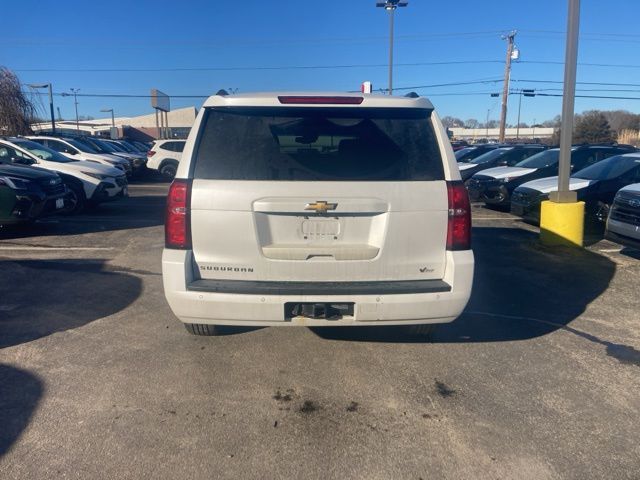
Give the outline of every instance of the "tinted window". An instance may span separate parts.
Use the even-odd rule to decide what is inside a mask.
[[[64,153],[73,152],[74,152],[74,149],[73,149],[64,143],[56,140],[47,139],[46,142],[47,146],[55,151]]]
[[[559,149],[554,149],[552,150],[547,150],[533,155],[525,160],[520,162],[515,165],[516,167],[529,168],[542,168],[552,166],[557,164],[559,160]]]
[[[596,163],[575,173],[573,177],[590,180],[603,180],[612,179],[621,176],[635,168],[640,167],[640,157],[636,156],[631,157],[619,156],[614,156]]]
[[[33,159],[15,149],[5,145],[0,145],[0,163],[13,163],[27,165],[31,165],[35,163]]]
[[[167,150],[175,152],[182,152],[184,149],[185,142],[177,142],[171,141],[173,142],[166,142],[159,147],[162,149]]]
[[[12,141],[14,143],[23,149],[28,151],[35,156],[44,160],[65,163],[74,162],[71,159],[47,147],[33,141],[17,139]]]
[[[341,180],[345,181],[368,180],[440,180],[444,178],[441,156],[429,118],[429,111],[412,109],[338,108],[231,108],[207,109],[196,152],[195,177],[209,179],[260,180]]]
[[[466,147],[455,152],[455,156],[457,161],[464,160],[462,159],[469,157],[476,149],[477,151],[477,147]]]
[[[98,153],[96,150],[90,147],[86,144],[76,140],[72,139],[67,139],[66,141],[70,144],[77,148],[79,150],[86,153],[94,153],[92,154]]]
[[[512,149],[510,148],[502,148],[498,149],[495,149],[477,157],[469,162],[475,164],[481,164],[490,162],[503,156]]]

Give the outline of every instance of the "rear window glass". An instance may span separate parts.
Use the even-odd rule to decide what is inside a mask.
[[[609,180],[623,175],[631,170],[640,166],[640,158],[636,156],[624,157],[626,156],[614,156],[596,163],[575,173],[573,176],[577,178],[592,180]]]
[[[251,108],[209,108],[206,112],[196,151],[194,177],[204,179],[239,180],[365,181],[442,180],[444,176],[441,156],[429,117],[431,111],[419,109],[331,108],[284,108],[255,107]]]
[[[164,142],[166,143],[160,145],[160,148],[166,150],[177,152],[181,152],[184,150],[185,142]]]

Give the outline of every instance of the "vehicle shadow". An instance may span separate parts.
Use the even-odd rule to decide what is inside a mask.
[[[0,364],[0,457],[6,454],[27,426],[40,401],[45,389],[43,383],[39,378],[28,372],[5,364]]]
[[[143,228],[162,225],[164,221],[164,212],[166,201],[166,195],[147,195],[127,198],[103,204],[76,215],[63,215],[47,217],[30,224],[6,226],[0,227],[0,240],[6,240],[44,236],[57,236],[76,235],[88,233]]]
[[[113,314],[122,310],[138,298],[142,291],[142,283],[139,278],[125,273],[107,270],[103,260],[87,259],[75,259],[71,260],[0,260],[0,291],[3,292],[0,298],[0,348],[12,346],[31,341],[58,332],[80,327],[90,322]]]
[[[437,326],[430,338],[412,336],[406,333],[406,329],[395,327],[317,328],[312,330],[322,338],[349,341],[422,343],[492,342],[524,340],[545,335],[565,326],[584,312],[586,306],[606,290],[615,272],[615,263],[605,257],[587,250],[568,247],[546,247],[540,244],[536,233],[517,228],[473,228],[473,245],[476,264],[473,290],[468,306],[460,317],[454,322]]]

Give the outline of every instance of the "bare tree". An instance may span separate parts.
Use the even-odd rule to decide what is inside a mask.
[[[480,124],[480,123],[477,119],[473,118],[471,118],[465,121],[465,123],[466,127],[469,128],[476,129],[474,128],[479,128]]]
[[[36,109],[34,103],[22,92],[21,85],[16,75],[5,67],[0,67],[0,133],[6,135],[18,135],[31,133],[30,123],[36,115]]]
[[[465,122],[462,120],[458,118],[449,116],[444,116],[441,120],[443,124],[446,128],[459,127],[465,127]]]

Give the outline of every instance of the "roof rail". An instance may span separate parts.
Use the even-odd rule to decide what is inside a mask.
[[[410,92],[406,94],[403,96],[410,98],[419,98],[419,95],[415,92]]]

